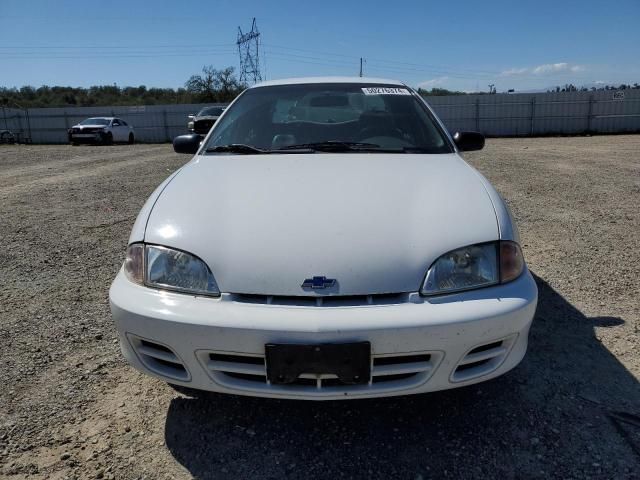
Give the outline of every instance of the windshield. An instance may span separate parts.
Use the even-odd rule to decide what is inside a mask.
[[[81,124],[79,125],[108,125],[110,120],[106,118],[89,118],[79,123]]]
[[[201,109],[197,115],[198,116],[220,116],[224,108],[220,107],[207,107],[202,109]]]
[[[237,153],[250,153],[250,148],[259,149],[262,153],[276,150],[288,150],[292,153],[312,150],[420,153],[451,153],[453,149],[427,107],[409,89],[395,85],[376,85],[336,83],[268,86],[248,89],[233,104],[215,126],[204,150],[208,152],[234,151],[227,148],[241,146]]]

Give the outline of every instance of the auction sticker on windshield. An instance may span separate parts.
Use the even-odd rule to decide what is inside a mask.
[[[412,95],[407,89],[403,88],[379,87],[363,87],[362,90],[365,95]]]

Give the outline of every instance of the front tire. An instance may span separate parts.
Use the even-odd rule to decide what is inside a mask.
[[[133,145],[135,140],[134,137],[133,133],[130,133],[128,139],[128,144]]]
[[[112,145],[113,143],[113,136],[111,132],[109,132],[105,135],[104,140],[104,144],[107,145]]]

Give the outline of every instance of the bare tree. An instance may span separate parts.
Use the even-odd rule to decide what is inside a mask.
[[[234,67],[229,67],[219,70],[210,65],[203,67],[201,75],[192,75],[185,84],[186,90],[190,93],[197,95],[202,102],[223,102],[232,100],[245,86],[241,85],[235,76]]]

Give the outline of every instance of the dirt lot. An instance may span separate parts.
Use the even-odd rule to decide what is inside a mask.
[[[540,304],[532,331],[529,354],[512,373],[485,384],[431,395],[340,403],[308,403],[219,396],[197,399],[181,396],[162,383],[133,371],[121,359],[109,313],[106,290],[120,265],[133,218],[153,188],[189,158],[174,154],[168,144],[103,147],[0,146],[0,476],[12,478],[390,478],[640,478],[640,265],[640,135],[584,138],[491,139],[486,149],[467,158],[488,177],[509,202],[518,221],[527,260],[540,288]]]

